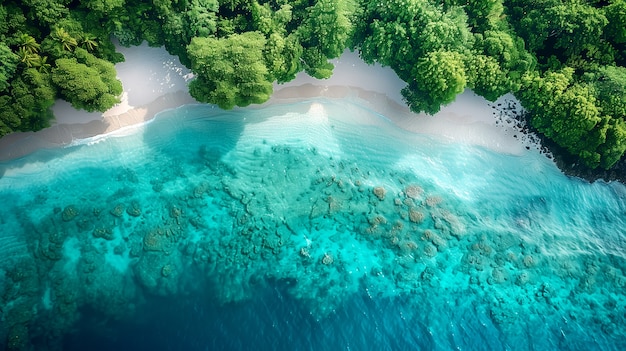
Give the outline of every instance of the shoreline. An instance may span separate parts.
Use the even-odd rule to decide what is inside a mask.
[[[37,132],[22,132],[9,134],[0,139],[0,161],[11,161],[27,156],[41,149],[49,149],[68,146],[80,140],[107,135],[131,126],[137,126],[152,120],[158,113],[195,102],[188,93],[182,92],[164,94],[148,105],[133,108],[117,115],[103,116],[96,120],[91,120],[86,123],[58,123]]]
[[[335,66],[335,73],[328,80],[318,80],[301,72],[293,81],[282,84],[274,84],[274,92],[269,101],[259,105],[250,105],[247,109],[261,109],[272,104],[300,101],[312,98],[323,97],[331,99],[355,98],[361,104],[380,114],[398,127],[411,132],[440,136],[451,141],[483,146],[498,152],[518,154],[532,148],[539,149],[538,140],[515,125],[514,120],[496,107],[516,100],[511,96],[506,96],[493,104],[469,91],[460,94],[455,101],[441,109],[436,115],[416,114],[411,112],[401,100],[400,90],[405,84],[390,68],[377,65],[367,65],[353,52],[346,51],[340,58],[331,61]],[[190,78],[190,73],[175,57],[168,54],[164,48],[151,48],[144,44],[129,48],[117,48],[126,56],[126,61],[117,65],[118,75],[124,86],[122,102],[102,114],[75,110],[67,102],[59,102],[54,108],[56,118],[51,127],[35,132],[25,132],[13,133],[0,138],[0,161],[6,162],[26,156],[38,150],[69,146],[79,140],[106,135],[130,126],[145,123],[153,118],[160,112],[189,104],[198,104],[187,92],[187,82]]]
[[[533,134],[525,131],[517,119],[523,111],[516,99],[509,95],[505,95],[492,104],[468,90],[458,96],[456,100],[449,105],[442,107],[441,111],[434,115],[428,115],[424,113],[413,113],[405,104],[401,104],[384,93],[353,86],[333,86],[306,84],[298,86],[291,86],[275,91],[271,99],[259,108],[268,104],[292,102],[321,97],[332,99],[356,99],[355,103],[365,106],[379,114],[395,126],[412,133],[437,136],[450,141],[485,147],[494,151],[507,154],[517,155],[531,149],[542,151],[539,138]]]
[[[492,119],[492,123],[463,114],[454,113],[456,109],[462,108],[463,101],[443,108],[441,112],[433,116],[412,113],[406,105],[402,105],[382,93],[353,86],[325,85],[315,85],[308,83],[298,86],[294,85],[276,90],[268,101],[263,104],[247,106],[246,109],[262,109],[270,105],[302,101],[321,97],[335,100],[350,99],[352,103],[360,104],[374,111],[399,128],[414,133],[438,136],[450,141],[482,146],[498,152],[510,154],[520,154],[525,149],[540,148],[532,138],[525,140],[516,136],[522,134],[521,130],[497,124],[506,124],[507,119],[501,123],[491,115],[487,116]],[[10,134],[0,139],[0,161],[5,162],[21,158],[41,149],[49,149],[69,146],[79,141],[100,136],[104,137],[129,127],[142,125],[154,119],[159,113],[191,104],[198,104],[187,92],[179,91],[161,96],[147,105],[131,108],[122,113],[115,115],[106,112],[98,119],[93,119],[83,123],[57,123],[38,132],[23,132]],[[474,95],[465,98],[474,99]],[[511,139],[511,133],[517,137]],[[474,93],[464,92],[468,95]]]

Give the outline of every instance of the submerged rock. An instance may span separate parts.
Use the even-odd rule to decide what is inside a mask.
[[[182,209],[175,205],[174,205],[170,207],[170,217],[174,219],[179,226],[180,224],[180,217],[181,217],[183,212]]]
[[[163,277],[168,277],[173,274],[173,269],[172,265],[168,264],[167,264],[163,266],[161,270],[161,273]]]

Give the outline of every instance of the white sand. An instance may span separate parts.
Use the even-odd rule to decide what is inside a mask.
[[[529,143],[512,136],[520,133],[514,129],[497,126],[491,105],[485,100],[468,91],[460,95],[455,102],[445,107],[435,116],[410,113],[399,92],[405,85],[390,68],[365,64],[356,53],[347,51],[339,59],[333,60],[335,67],[334,75],[326,80],[317,80],[301,72],[295,80],[282,85],[274,84],[275,93],[268,104],[319,96],[355,99],[389,118],[400,127],[418,133],[425,133],[442,136],[454,141],[484,146],[502,152],[516,154],[522,152]],[[30,153],[40,148],[56,147],[71,144],[77,140],[107,134],[130,125],[145,122],[161,111],[194,102],[187,92],[187,82],[193,77],[176,57],[169,55],[164,48],[152,48],[143,43],[140,47],[119,48],[127,60],[117,65],[118,76],[123,83],[124,91],[121,103],[104,113],[90,113],[74,110],[68,102],[60,101],[53,108],[56,119],[51,127],[38,132],[14,133],[0,139],[0,160],[14,159]]]
[[[377,64],[369,65],[359,58],[357,53],[346,50],[340,58],[331,60],[335,67],[333,74],[329,79],[323,80],[319,80],[310,76],[303,72],[299,73],[294,80],[283,84],[274,84],[274,90],[276,91],[284,88],[300,86],[306,84],[321,86],[343,86],[356,87],[366,90],[384,94],[390,99],[400,104],[404,105],[400,91],[407,85],[396,74],[391,68],[381,66]]]
[[[116,65],[118,77],[122,82],[124,91],[120,103],[104,113],[91,113],[74,109],[68,102],[59,99],[53,108],[56,119],[55,124],[69,124],[86,123],[96,120],[100,120],[104,117],[120,115],[134,108],[150,104],[162,96],[173,93],[187,92],[187,81],[191,79],[191,72],[181,64],[177,57],[168,54],[164,48],[157,48],[149,47],[145,42],[139,46],[127,48],[117,45],[118,50],[125,56],[126,61]]]
[[[71,144],[77,140],[107,134],[128,126],[145,122],[164,110],[195,102],[187,92],[187,81],[191,79],[190,71],[182,65],[176,57],[169,55],[164,48],[153,48],[145,44],[130,48],[118,47],[127,60],[116,65],[118,77],[122,82],[124,90],[121,103],[103,113],[91,113],[75,109],[68,103],[59,99],[52,109],[56,118],[51,127],[37,132],[14,133],[0,138],[0,160],[8,160],[18,158],[41,148],[52,148]]]
[[[395,124],[409,131],[442,136],[452,141],[484,146],[503,153],[518,154],[524,151],[527,147],[538,148],[535,139],[525,137],[522,132],[511,123],[510,119],[503,125],[498,117],[499,115],[493,107],[516,99],[508,93],[493,104],[468,90],[458,96],[454,102],[444,107],[435,116],[411,113],[402,99],[400,92],[406,85],[391,68],[367,64],[359,58],[357,53],[346,51],[340,58],[332,61],[335,66],[334,75],[326,80],[318,80],[303,73],[299,74],[295,80],[281,85],[275,84],[274,98],[278,103],[282,99],[294,99],[306,97],[322,96],[343,98],[356,95],[373,109],[391,119]]]

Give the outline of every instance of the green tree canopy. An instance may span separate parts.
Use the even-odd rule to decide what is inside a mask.
[[[623,118],[619,118],[615,119],[608,120],[608,127],[606,133],[606,139],[605,143],[602,147],[602,152],[600,166],[605,169],[609,169],[621,159],[626,152],[626,123]]]
[[[39,130],[49,125],[49,121],[52,117],[51,107],[54,103],[55,99],[55,90],[50,81],[49,75],[41,73],[32,68],[24,70],[22,74],[12,81],[10,89],[7,94],[0,94],[0,136],[15,131]]]
[[[416,38],[417,43],[417,54],[421,55],[425,55],[430,52],[443,50],[461,52],[468,50],[472,48],[474,38],[469,29],[467,23],[467,16],[461,8],[457,7],[451,7],[448,11],[443,12],[432,10],[427,13],[427,20],[425,25],[421,27],[419,33]]]
[[[524,107],[530,111],[532,115],[531,122],[535,128],[579,158],[586,165],[591,168],[601,167],[608,168],[617,162],[622,156],[625,150],[623,140],[619,139],[624,132],[624,120],[612,118],[603,114],[594,93],[594,89],[592,85],[574,81],[574,71],[570,68],[566,68],[557,72],[548,72],[543,77],[536,73],[526,75],[523,80],[524,86],[519,95]]]
[[[562,63],[569,56],[578,54],[592,47],[597,46],[600,41],[604,28],[609,23],[602,9],[593,6],[586,1],[578,0],[541,0],[530,2],[519,0],[513,0],[511,6],[517,9],[515,15],[520,17],[514,21],[517,31],[524,39],[528,45],[529,50],[538,53],[546,58],[552,55],[560,56]]]
[[[463,55],[455,52],[447,51],[436,51],[428,54],[424,57],[419,59],[412,73],[414,79],[410,81],[408,86],[401,91],[410,108],[415,111],[424,111],[430,114],[433,114],[439,111],[441,106],[449,103],[453,101],[457,95],[463,91],[467,84],[467,79]]]
[[[604,114],[608,115],[614,118],[626,119],[626,68],[617,66],[604,66],[597,68],[594,72],[589,72],[583,76],[583,80],[594,86],[595,94],[598,103]]]
[[[391,67],[404,81],[408,81],[416,61],[419,57],[416,53],[420,51],[418,38],[422,28],[429,23],[426,14],[434,11],[429,5],[427,1],[415,0],[404,1],[400,0],[391,0],[386,2],[366,1],[363,17],[357,28],[356,39],[359,44],[362,58],[369,63],[378,62],[383,65]]]
[[[271,80],[275,80],[279,83],[287,82],[293,80],[297,73],[301,71],[301,60],[303,49],[296,35],[291,34],[285,38],[280,33],[272,33],[267,40],[266,46],[264,52],[265,62],[271,76]]]
[[[83,109],[91,112],[96,111],[104,112],[120,101],[119,97],[122,91],[121,82],[116,78],[114,68],[111,63],[95,57],[83,49],[77,48],[79,55],[75,58],[64,58],[56,60],[55,65],[56,67],[52,69],[52,80],[59,90],[63,98],[72,104],[72,106],[78,109]]]
[[[9,83],[16,71],[19,60],[18,55],[14,54],[10,48],[3,43],[0,43],[0,92],[8,88]]]
[[[265,49],[266,39],[260,32],[247,32],[243,34],[234,34],[226,38],[205,38],[197,37],[193,38],[187,49],[192,65],[192,69],[196,76],[189,86],[191,95],[199,101],[215,104],[222,108],[229,109],[235,106],[246,106],[253,103],[261,103],[267,101],[273,90],[270,74],[265,64],[263,53]]]
[[[64,18],[69,17],[70,11],[68,7],[70,1],[66,0],[24,0],[21,2],[29,8],[28,14],[30,17],[48,25],[52,25]]]
[[[308,10],[308,15],[303,24],[298,29],[297,33],[304,50],[302,57],[304,68],[308,74],[319,79],[329,78],[332,73],[333,65],[326,60],[329,58],[335,58],[340,56],[348,45],[348,41],[352,33],[352,24],[351,17],[355,10],[355,5],[349,0],[319,0]]]
[[[457,0],[454,5],[462,6],[468,17],[468,25],[476,32],[482,32],[500,27],[502,22],[501,19],[504,12],[503,0],[476,0],[472,1],[464,0]]]
[[[103,17],[109,14],[122,8],[125,4],[125,0],[85,0],[81,1],[81,6],[83,6],[91,11],[97,12],[99,15],[99,17]]]
[[[512,90],[512,84],[506,70],[503,70],[497,60],[490,56],[480,55],[467,55],[465,58],[465,70],[467,77],[467,87],[471,89],[477,94],[485,98],[490,101],[494,101]]]
[[[192,38],[197,36],[202,37],[206,37],[215,34],[217,29],[217,15],[216,13],[219,9],[219,5],[217,0],[190,0],[185,12],[187,33],[187,38]]]
[[[626,0],[611,0],[609,5],[604,8],[606,17],[608,21],[606,29],[604,32],[608,39],[617,44],[622,44],[626,43]]]

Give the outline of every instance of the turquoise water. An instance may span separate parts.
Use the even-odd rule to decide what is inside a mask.
[[[85,140],[67,148],[43,151],[0,166],[1,231],[0,238],[0,335],[8,348],[85,350],[130,349],[183,350],[227,349],[432,350],[525,350],[529,349],[622,350],[626,344],[626,187],[617,183],[586,183],[563,176],[550,161],[534,150],[513,156],[400,130],[356,101],[319,99],[295,103],[226,112],[209,106],[193,105],[162,113],[154,122],[104,138]]]

